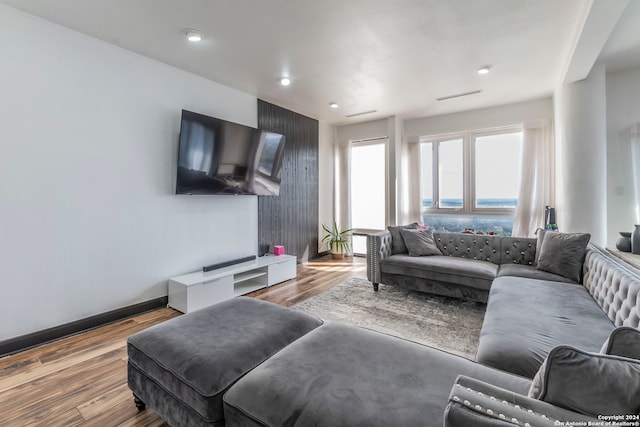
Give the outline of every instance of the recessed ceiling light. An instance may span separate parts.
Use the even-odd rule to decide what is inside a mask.
[[[483,74],[487,74],[490,72],[491,66],[489,65],[487,65],[482,67],[477,70],[477,73],[483,75]]]
[[[282,77],[280,80],[280,84],[283,86],[287,86],[290,85],[291,81],[288,77]]]
[[[330,102],[332,103],[329,103],[329,106],[334,109],[338,108],[340,106],[336,103],[334,102]]]
[[[188,30],[187,29],[186,34],[187,39],[191,42],[197,42],[202,41],[203,37],[201,33],[195,30]]]

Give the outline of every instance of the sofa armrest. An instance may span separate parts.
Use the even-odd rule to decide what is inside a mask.
[[[489,427],[506,426],[547,426],[568,425],[569,422],[587,421],[598,422],[595,418],[564,409],[554,405],[503,389],[485,382],[464,376],[458,376],[449,397],[449,402],[445,410],[445,427],[485,426]]]
[[[379,265],[383,259],[391,255],[392,241],[390,231],[383,231],[367,235],[367,252],[366,256],[367,266],[367,276],[368,280],[375,284],[380,283],[381,275]]]

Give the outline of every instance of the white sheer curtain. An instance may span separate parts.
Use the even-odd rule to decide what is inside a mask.
[[[404,144],[403,157],[403,176],[404,186],[402,195],[403,199],[401,215],[399,224],[407,224],[415,222],[421,224],[423,223],[421,202],[420,181],[421,174],[420,169],[420,144],[417,139],[408,141]]]
[[[515,213],[515,220],[512,235],[516,237],[533,237],[536,229],[545,225],[545,205],[554,206],[554,142],[552,125],[550,120],[541,120],[524,124],[523,144],[521,162],[521,174],[519,182],[518,203]]]
[[[350,207],[350,169],[351,143],[339,143],[335,152],[335,159],[334,196],[335,218],[339,228],[344,229],[351,228]]]

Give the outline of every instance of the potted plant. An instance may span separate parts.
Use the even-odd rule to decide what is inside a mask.
[[[343,230],[339,230],[336,222],[334,219],[332,228],[330,228],[324,224],[322,225],[325,233],[322,239],[322,243],[326,243],[332,254],[332,259],[340,259],[344,258],[344,255],[350,251],[349,237],[351,234],[352,229]]]

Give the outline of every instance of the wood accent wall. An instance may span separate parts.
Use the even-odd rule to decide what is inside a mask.
[[[258,196],[258,232],[259,256],[270,252],[273,245],[285,245],[285,253],[296,256],[299,262],[305,262],[318,256],[318,230],[319,224],[318,203],[319,121],[258,99],[258,128],[286,135],[285,150],[279,196]]]

